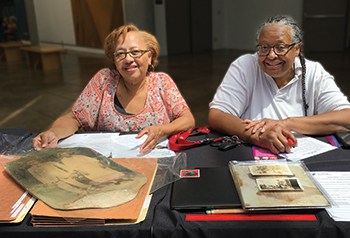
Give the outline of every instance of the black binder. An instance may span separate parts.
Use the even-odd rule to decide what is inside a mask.
[[[214,167],[210,168],[199,168],[200,172],[200,178],[183,178],[174,182],[171,197],[171,208],[178,210],[198,210],[224,208],[242,208],[241,203],[228,167]]]

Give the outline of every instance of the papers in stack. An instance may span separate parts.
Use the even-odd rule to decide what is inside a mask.
[[[135,158],[139,157],[146,158],[160,158],[171,157],[175,156],[175,152],[169,149],[167,145],[169,140],[165,140],[160,143],[152,150],[145,154],[140,154],[139,151],[141,144],[146,140],[147,136],[144,136],[138,139],[135,138],[136,134],[105,133],[83,133],[81,134],[75,134],[59,142],[58,147],[64,148],[81,147],[85,147],[90,148],[94,150],[107,157],[118,158]]]
[[[326,209],[329,215],[336,221],[350,221],[350,172],[340,171],[323,171],[319,172],[312,172],[313,176],[316,180],[322,187],[331,199],[333,203],[331,207]]]
[[[0,187],[1,191],[0,192],[0,223],[18,223],[22,221],[33,205],[36,199],[33,197],[13,180],[6,172],[3,166],[0,164]],[[6,164],[7,160],[0,159],[2,164]]]
[[[280,153],[279,156],[288,160],[293,161],[297,161],[326,152],[332,150],[337,149],[337,147],[314,138],[307,136],[299,134],[295,134],[296,137],[299,145],[291,149],[291,153]]]

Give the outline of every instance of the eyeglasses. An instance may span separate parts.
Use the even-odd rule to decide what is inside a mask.
[[[113,54],[116,60],[122,60],[126,58],[127,54],[128,54],[133,58],[138,58],[140,57],[147,52],[151,50],[144,50],[134,49],[132,50],[126,51],[122,51],[114,52]]]
[[[289,45],[281,43],[273,46],[263,45],[257,45],[258,53],[261,56],[265,56],[269,54],[271,49],[273,49],[273,51],[276,55],[281,56],[283,56],[287,54],[297,43],[294,43]]]

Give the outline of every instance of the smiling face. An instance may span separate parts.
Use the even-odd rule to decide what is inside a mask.
[[[151,63],[152,57],[150,50],[139,57],[132,58],[130,54],[127,54],[125,58],[120,60],[115,58],[114,63],[118,71],[124,79],[125,83],[134,84],[138,84],[142,82],[146,78],[147,74],[148,67]],[[140,32],[132,31],[126,33],[124,40],[121,36],[117,42],[115,52],[124,52],[132,50],[148,50],[147,46]]]
[[[300,43],[292,47],[286,55],[282,56],[276,55],[272,48],[267,55],[263,56],[259,55],[259,64],[264,71],[273,78],[278,86],[282,87],[290,81],[294,76],[294,63],[295,57],[299,56],[301,44]],[[270,46],[274,46],[280,44],[290,45],[294,43],[291,36],[292,31],[290,27],[276,23],[265,26],[262,30],[259,37],[259,45]]]

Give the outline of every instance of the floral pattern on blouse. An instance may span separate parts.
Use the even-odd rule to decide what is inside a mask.
[[[90,81],[80,95],[72,107],[72,111],[75,116],[84,130],[89,131],[139,131],[148,126],[153,125],[160,125],[169,123],[176,119],[181,113],[189,108],[186,102],[182,96],[175,83],[170,76],[164,73],[151,72],[149,75],[148,92],[145,105],[143,109],[140,113],[131,115],[122,114],[116,110],[114,103],[114,97],[121,77],[117,71],[105,68],[97,72]]]

